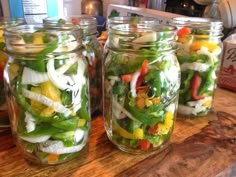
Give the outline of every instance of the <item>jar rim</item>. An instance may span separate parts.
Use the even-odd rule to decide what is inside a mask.
[[[210,26],[216,25],[223,26],[223,22],[219,20],[215,19],[206,18],[196,17],[174,17],[176,18],[172,18],[171,21],[172,24],[181,25],[196,25],[196,26],[200,25],[205,27]]]
[[[14,17],[0,17],[0,28],[5,27],[15,26],[17,25],[24,24],[26,23],[24,18]]]
[[[158,47],[161,52],[174,50],[176,46],[175,41],[177,29],[177,27],[170,25],[157,25],[143,24],[139,24],[135,27],[130,24],[120,24],[112,26],[108,31],[108,34],[110,39],[107,47],[114,50],[120,50],[137,52],[137,50],[135,49],[146,47],[153,47],[158,46]],[[164,44],[165,46],[166,47],[162,48]]]
[[[50,53],[64,52],[68,52],[76,50],[82,47],[82,43],[81,39],[82,37],[80,29],[75,26],[71,26],[70,28],[66,29],[60,29],[58,30],[45,28],[42,24],[28,24],[24,25],[20,25],[12,27],[6,28],[4,31],[4,35],[6,46],[6,50],[8,53],[11,52],[19,54],[37,54],[44,55]]]
[[[58,29],[54,29],[54,28],[47,29],[41,24],[23,24],[21,25],[9,27],[5,29],[6,32],[14,34],[21,33],[32,33],[36,32],[40,30],[45,30],[49,32],[56,33],[65,33],[73,31],[79,31],[79,28],[75,26],[71,25],[69,25],[62,27]]]
[[[151,17],[141,17],[125,16],[118,16],[116,17],[110,17],[108,20],[108,24],[111,23],[117,24],[121,24],[130,22],[134,21],[140,23],[146,24],[147,23],[159,24],[163,21],[162,20],[157,18]]]
[[[223,26],[223,22],[219,20],[215,19],[206,18],[196,17],[174,17],[176,18],[172,18],[169,22],[170,25],[173,25],[177,27],[187,27],[194,30],[199,30],[203,32],[204,33],[208,34],[212,37],[216,37],[219,38],[223,37],[223,33],[222,32],[224,27]]]
[[[136,25],[137,25],[135,33],[152,32],[172,32],[170,31],[175,32],[177,29],[178,28],[172,25],[166,25],[150,24],[141,24],[137,23]],[[134,32],[132,30],[134,26],[131,24],[118,24],[113,26],[112,26],[110,31],[109,32],[113,31],[118,33],[121,32],[129,34],[130,32]]]
[[[69,25],[70,26],[76,26],[81,29],[84,36],[93,35],[93,34],[97,34],[97,22],[95,17],[87,15],[72,15],[70,16],[58,16],[48,17],[43,19],[43,25],[47,28],[52,28],[59,29]]]
[[[98,25],[97,24],[96,18],[92,16],[86,15],[77,15],[73,16],[60,16],[48,17],[43,19],[43,24],[46,25],[44,24],[54,27],[62,27],[66,25],[79,25],[81,29],[86,29],[90,27],[91,29],[91,25],[94,26]]]

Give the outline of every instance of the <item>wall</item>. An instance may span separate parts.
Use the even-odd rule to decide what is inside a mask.
[[[107,15],[107,9],[109,4],[125,5],[128,5],[128,1],[130,0],[103,0],[103,16],[106,17]]]
[[[81,15],[81,0],[64,0],[63,4],[64,8],[64,15]]]

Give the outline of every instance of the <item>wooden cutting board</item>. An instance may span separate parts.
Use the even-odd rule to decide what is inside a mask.
[[[104,130],[103,121],[101,116],[92,119],[92,130],[88,145],[82,151],[80,157],[69,162],[63,164],[52,166],[39,166],[29,163],[22,158],[21,154],[15,146],[13,142],[10,130],[7,129],[0,131],[0,177],[43,177],[47,176],[54,177],[93,177],[91,176],[108,177],[116,176],[125,177],[147,177],[151,176],[156,177],[236,177],[236,93],[217,88],[215,95],[214,110],[209,116],[195,119],[184,119],[178,116],[175,124],[175,128],[168,147],[161,152],[153,152],[140,155],[134,155],[128,154],[117,149],[108,139]]]

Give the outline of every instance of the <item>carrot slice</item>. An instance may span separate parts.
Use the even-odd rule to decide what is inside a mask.
[[[48,163],[51,164],[53,164],[57,162],[59,155],[57,154],[49,154],[47,160],[48,158]]]

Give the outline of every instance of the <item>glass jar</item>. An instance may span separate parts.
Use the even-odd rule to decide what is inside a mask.
[[[12,131],[17,145],[25,158],[35,163],[42,164],[58,164],[69,160],[77,156],[79,152],[87,143],[90,129],[90,116],[88,88],[88,69],[87,64],[82,54],[81,39],[78,29],[72,29],[71,25],[58,29],[46,29],[39,25],[22,25],[15,27],[7,28],[5,31],[6,51],[8,58],[4,73],[5,88]]]
[[[203,18],[191,17],[193,18],[185,17],[179,17],[172,19],[171,24],[177,26],[178,30],[177,34],[178,36],[178,49],[176,53],[181,69],[181,84],[179,93],[179,97],[178,112],[180,116],[186,117],[190,117],[203,116],[207,115],[212,108],[213,99],[217,76],[216,73],[220,60],[222,52],[222,44],[221,40],[222,34],[222,22],[216,20]]]
[[[149,24],[138,23],[134,24],[126,24],[114,25],[108,29],[109,41],[107,47],[108,51],[105,59],[104,68],[104,103],[103,114],[105,121],[105,128],[109,139],[120,149],[127,152],[136,154],[144,152],[163,149],[167,145],[173,130],[177,106],[178,94],[180,83],[180,70],[175,53],[175,47],[174,43],[176,28],[171,26],[161,26]]]
[[[25,23],[24,19],[20,18],[14,18],[4,17],[0,17],[0,128],[3,128],[10,127],[10,125],[8,115],[6,99],[4,92],[3,72],[7,60],[7,56],[4,53],[3,51],[5,46],[5,42],[4,40],[3,33],[4,29],[11,26],[15,26],[20,24],[24,24]]]
[[[102,102],[102,64],[101,64],[103,56],[103,49],[99,42],[98,43],[97,34],[97,25],[96,18],[89,16],[68,16],[66,17],[49,17],[43,20],[44,26],[47,27],[54,26],[58,27],[63,26],[67,24],[71,24],[79,26],[82,30],[83,37],[82,40],[83,45],[85,49],[83,53],[89,64],[89,70],[90,88],[91,112],[94,113],[100,110],[101,112]]]

